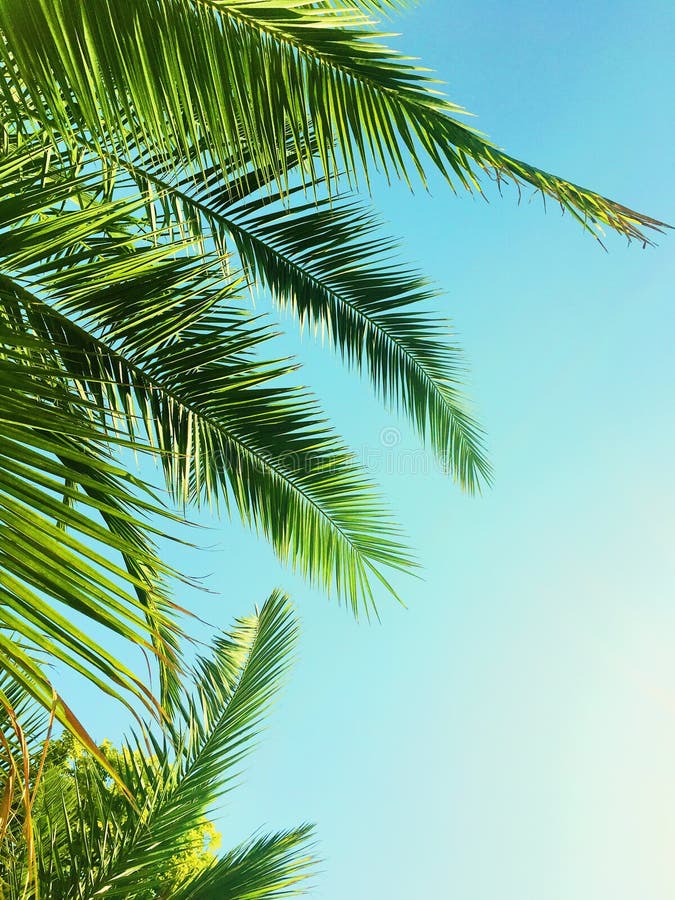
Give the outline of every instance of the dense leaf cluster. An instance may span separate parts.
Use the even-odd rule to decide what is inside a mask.
[[[25,827],[25,858],[11,877],[57,885],[47,897],[138,896],[142,868],[167,866],[178,840],[188,853],[215,785],[234,761],[258,706],[267,702],[289,626],[278,597],[233,638],[218,644],[197,678],[202,707],[185,695],[186,670],[173,591],[180,582],[155,545],[192,504],[220,505],[266,537],[281,560],[358,612],[374,610],[377,591],[396,596],[392,575],[416,565],[385,502],[298,375],[299,364],[279,351],[275,312],[285,310],[328,342],[345,364],[363,375],[383,402],[400,412],[464,489],[475,492],[491,480],[481,435],[462,391],[463,361],[447,320],[436,312],[436,291],[419,272],[395,259],[395,244],[356,193],[378,172],[414,184],[439,171],[451,187],[482,192],[485,179],[541,192],[596,235],[602,225],[643,242],[661,223],[505,154],[462,120],[462,109],[441,96],[428,72],[387,46],[370,18],[406,4],[389,0],[0,0],[0,695],[3,780],[0,827],[9,841],[17,796],[28,818],[36,806],[36,845]],[[248,844],[183,881],[172,897],[280,897],[302,868],[294,854],[307,835],[301,830]],[[113,756],[97,747],[52,683],[49,663],[68,666],[137,713],[141,707],[165,724],[148,755],[141,746]],[[70,782],[49,762],[39,792],[18,761],[29,758],[24,702],[39,706],[87,746],[98,761],[75,764]],[[159,674],[159,691],[115,657],[102,633],[119,635],[151,657]],[[164,482],[158,491],[129,463],[133,456],[157,460]],[[51,787],[62,800],[39,801]],[[270,305],[255,312],[252,294]],[[152,882],[149,897],[166,889]]]

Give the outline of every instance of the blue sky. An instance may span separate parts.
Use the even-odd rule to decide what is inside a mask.
[[[673,898],[675,829],[675,624],[673,536],[675,532],[673,236],[646,250],[608,235],[608,254],[558,211],[491,193],[491,203],[453,194],[434,178],[429,193],[376,186],[374,200],[414,261],[447,291],[440,305],[453,319],[471,367],[470,390],[487,433],[496,486],[480,499],[465,498],[420,452],[409,430],[370,397],[366,386],[286,322],[289,343],[306,361],[306,376],[350,444],[371,462],[423,563],[423,580],[400,582],[408,609],[384,603],[381,625],[359,624],[278,565],[267,547],[234,523],[208,521],[207,550],[173,559],[191,574],[211,573],[208,584],[219,596],[188,598],[211,623],[224,627],[280,585],[293,596],[302,621],[302,638],[293,675],[241,783],[218,819],[226,844],[260,828],[316,821],[322,865],[313,896],[326,900],[457,898],[464,900],[624,900]],[[475,124],[511,153],[667,221],[675,222],[673,87],[675,16],[670,2],[488,2],[465,5],[429,0],[394,23],[406,51],[418,55],[446,81],[448,96],[478,115]],[[87,722],[98,737],[119,738],[124,716],[89,693]]]

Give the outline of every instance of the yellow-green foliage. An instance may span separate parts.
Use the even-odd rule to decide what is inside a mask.
[[[275,590],[256,614],[237,620],[233,629],[214,638],[209,656],[195,658],[192,678],[176,701],[171,720],[145,725],[118,747],[107,741],[92,754],[68,734],[50,742],[48,724],[38,709],[28,737],[0,763],[0,799],[3,795],[3,775],[12,807],[11,825],[0,836],[0,900],[77,900],[105,896],[107,900],[193,900],[214,897],[243,900],[284,897],[301,893],[314,863],[309,844],[313,828],[307,824],[269,834],[257,833],[216,856],[219,838],[208,816],[227,792],[288,667],[298,628],[287,596]],[[26,770],[23,780],[11,776],[21,767]]]
[[[137,900],[155,900],[172,897],[172,889],[187,879],[206,869],[216,861],[216,852],[221,843],[221,835],[206,817],[202,817],[200,823],[185,836],[185,846],[171,859],[159,881],[159,887]],[[71,791],[76,774],[82,774],[89,767],[98,765],[92,758],[73,738],[68,732],[52,743],[48,749],[44,775],[46,791],[41,795],[44,803],[57,783],[65,797]],[[128,806],[118,786],[112,779],[107,779],[106,787],[115,803],[115,819],[119,828],[123,830],[128,816]],[[122,769],[123,755],[131,753],[140,760],[140,752],[116,748],[111,741],[105,740],[100,748],[111,766],[120,773]],[[38,803],[34,812],[39,818],[40,808]],[[153,757],[146,757],[146,763]],[[76,829],[78,823],[71,823]],[[80,783],[86,779],[79,779]]]
[[[130,821],[128,804],[116,782],[111,778],[90,780],[89,776],[99,765],[85,749],[67,732],[49,743],[46,754],[45,762],[32,810],[34,827],[38,841],[47,839],[62,828],[68,828],[75,858],[80,857],[83,842],[91,836],[91,830],[80,817],[68,815],[68,811],[75,808],[75,793],[89,783],[107,792],[108,809],[112,814],[106,825],[114,824],[114,830],[121,833],[127,828],[136,828],[136,823]],[[171,897],[178,886],[213,865],[217,859],[216,852],[221,842],[221,836],[213,824],[204,816],[184,837],[183,846],[168,862],[155,887],[136,895],[136,900],[160,900]],[[0,900],[10,900],[15,895],[2,859],[7,855],[28,857],[25,839],[23,834],[24,816],[19,810],[0,850]],[[111,741],[104,741],[100,749],[113,769],[121,774],[125,754],[131,754],[140,762],[140,751],[119,750]],[[90,799],[92,806],[100,804],[100,797],[93,794],[90,798],[83,798],[85,806]],[[145,757],[146,765],[153,762],[153,757]],[[93,868],[104,860],[92,860]],[[61,862],[66,870],[69,864],[67,859]],[[103,824],[98,818],[97,824],[100,828]]]

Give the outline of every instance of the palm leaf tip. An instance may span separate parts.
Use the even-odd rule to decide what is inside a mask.
[[[607,227],[631,240],[636,240],[644,246],[655,244],[648,232],[664,233],[673,227],[665,222],[632,209],[600,194],[538,169],[497,150],[488,164],[497,182],[512,180],[519,190],[528,184],[541,194],[545,201],[547,196],[557,202],[562,210],[570,214],[594,237],[602,244],[602,226]]]
[[[185,892],[176,900],[216,900],[223,897],[244,899],[275,900],[303,894],[311,887],[311,877],[316,869],[317,861],[314,856],[313,825],[302,825],[295,829],[252,839],[226,854],[207,871],[198,875],[193,882],[186,885]]]

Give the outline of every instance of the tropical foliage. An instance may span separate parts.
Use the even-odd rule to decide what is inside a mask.
[[[19,772],[7,807],[13,812],[0,838],[0,896],[5,900],[34,897],[57,900],[79,900],[102,896],[132,900],[209,900],[216,897],[231,900],[267,900],[299,894],[312,867],[309,826],[255,837],[216,857],[217,837],[207,817],[211,805],[227,792],[286,671],[296,635],[296,624],[286,597],[275,592],[256,615],[238,621],[232,632],[216,638],[209,656],[198,660],[194,668],[195,690],[181,692],[174,721],[160,731],[147,726],[139,737],[117,750],[108,744],[101,749],[132,794],[126,797],[98,763],[67,737],[39,746],[37,721],[32,722],[33,747],[26,743],[24,759],[35,753],[34,765],[27,765],[28,783]]]
[[[440,96],[427,72],[385,45],[368,17],[396,8],[394,0],[87,0],[0,0],[0,420],[0,649],[6,674],[83,741],[88,739],[71,710],[53,690],[44,657],[68,665],[123,702],[164,714],[180,700],[180,636],[169,586],[175,574],[157,555],[154,538],[170,527],[171,515],[127,462],[131,453],[156,456],[176,504],[221,503],[267,537],[282,560],[359,611],[372,609],[376,588],[393,593],[390,573],[414,565],[386,506],[307,390],[294,384],[295,360],[279,358],[274,320],[252,312],[248,292],[254,288],[323,335],[346,363],[364,374],[383,401],[401,410],[462,486],[471,492],[490,479],[480,433],[461,392],[462,361],[446,320],[433,311],[434,290],[417,271],[391,260],[394,245],[354,192],[379,172],[414,183],[439,170],[451,186],[481,191],[481,177],[541,191],[595,234],[601,225],[641,241],[661,223],[507,155],[462,121],[461,109]],[[155,654],[162,680],[160,697],[92,635],[89,620]]]

